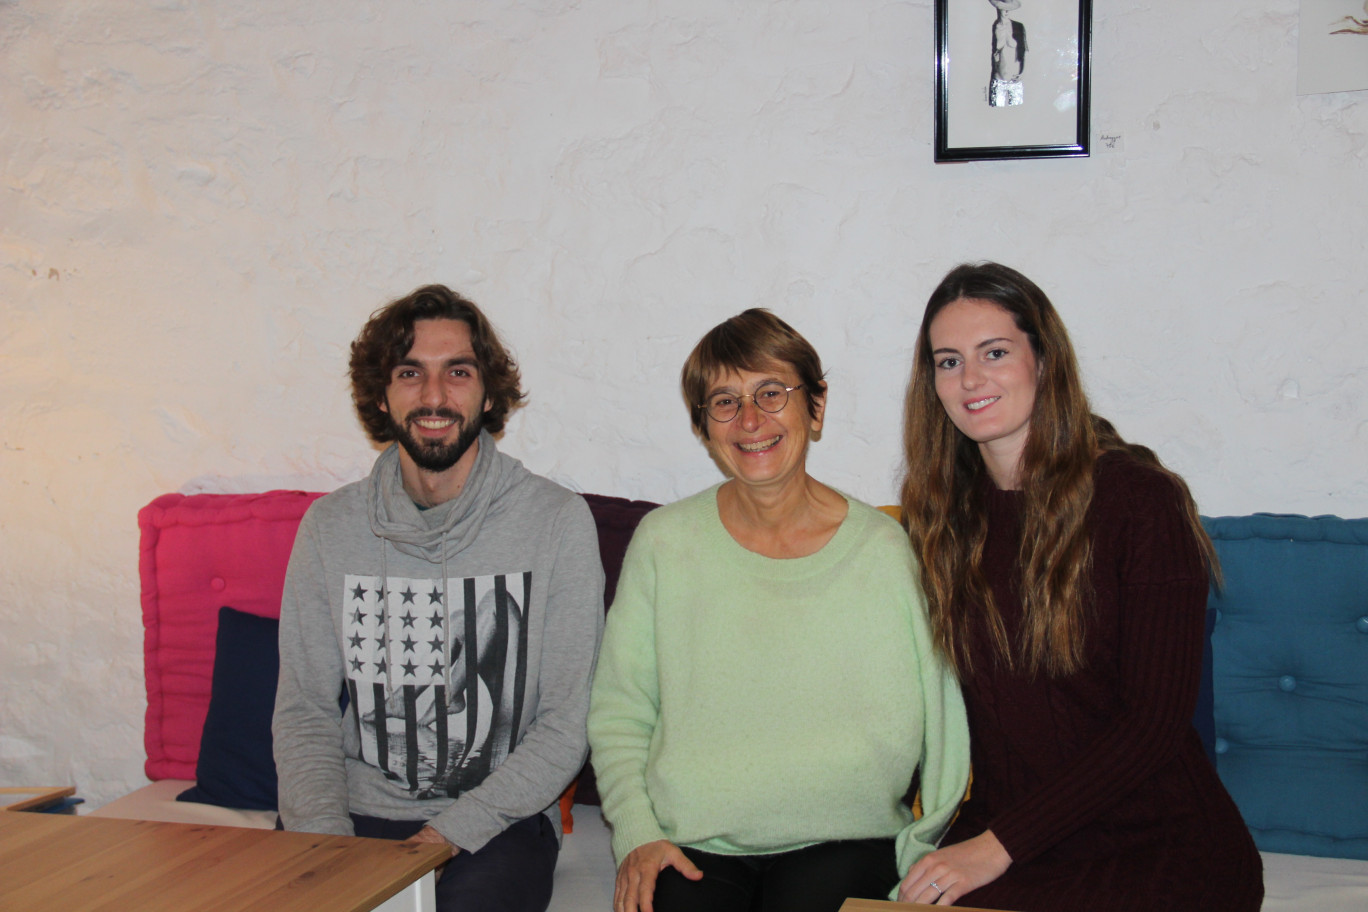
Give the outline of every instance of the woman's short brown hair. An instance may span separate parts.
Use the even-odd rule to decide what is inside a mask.
[[[697,344],[686,360],[681,373],[681,386],[695,429],[705,440],[709,437],[706,411],[701,406],[707,397],[709,384],[719,375],[742,370],[759,371],[776,364],[791,367],[796,373],[805,392],[810,418],[817,419],[817,406],[825,396],[826,386],[820,358],[811,344],[787,323],[764,308],[751,308],[714,327]]]
[[[377,310],[371,317],[351,346],[349,369],[353,401],[359,418],[368,435],[377,443],[385,443],[395,439],[394,425],[390,415],[381,409],[395,367],[413,347],[415,322],[427,319],[447,319],[463,321],[469,327],[478,370],[490,408],[483,414],[483,426],[495,435],[503,430],[508,415],[527,395],[519,389],[520,375],[517,365],[504,347],[491,323],[474,303],[443,285],[427,285]]]

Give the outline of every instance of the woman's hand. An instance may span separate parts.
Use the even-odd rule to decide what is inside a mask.
[[[978,836],[961,843],[941,848],[927,855],[914,865],[901,883],[898,895],[899,901],[943,905],[952,905],[962,896],[995,880],[1005,872],[1012,862],[1012,858],[990,830]]]
[[[678,847],[666,840],[658,840],[636,847],[625,857],[617,871],[614,896],[614,912],[653,912],[653,898],[656,881],[660,872],[667,867],[672,867],[685,877],[695,881],[701,879],[703,874]]]

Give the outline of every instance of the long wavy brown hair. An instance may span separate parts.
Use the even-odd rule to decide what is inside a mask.
[[[1184,481],[1165,468],[1150,449],[1124,441],[1108,421],[1092,413],[1082,385],[1074,351],[1062,321],[1044,292],[1020,272],[996,263],[962,264],[951,271],[930,296],[922,319],[905,403],[904,448],[906,474],[901,489],[901,502],[913,546],[920,558],[921,576],[938,644],[961,674],[972,670],[969,634],[972,613],[981,615],[993,652],[1011,668],[1057,678],[1080,670],[1084,661],[1085,630],[1090,599],[1091,537],[1086,518],[1094,495],[1094,464],[1103,452],[1119,451],[1170,476],[1183,496],[1189,524],[1214,577],[1219,573],[1215,554]],[[1040,372],[1020,472],[1023,525],[1018,563],[1024,619],[1019,643],[1011,643],[981,565],[987,533],[986,468],[977,445],[954,426],[936,393],[930,325],[942,309],[963,298],[989,302],[1005,309],[1029,340]]]

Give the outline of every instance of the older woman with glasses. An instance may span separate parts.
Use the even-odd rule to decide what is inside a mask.
[[[614,907],[625,912],[682,910],[836,912],[847,897],[884,898],[914,862],[934,848],[965,792],[968,756],[966,720],[958,687],[935,649],[906,536],[889,517],[811,478],[805,470],[808,444],[822,428],[827,387],[817,352],[787,324],[765,310],[751,309],[713,328],[690,354],[681,376],[696,431],[729,479],[645,517],[631,542],[609,618],[591,702],[588,735],[618,866]],[[918,771],[924,814],[916,821],[904,799]]]

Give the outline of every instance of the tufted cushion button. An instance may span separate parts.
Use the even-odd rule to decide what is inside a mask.
[[[223,591],[226,587],[226,581],[220,577],[215,577],[210,580],[210,587],[216,591]]]
[[[1279,678],[1278,685],[1281,690],[1289,693],[1295,690],[1297,685],[1296,679],[1290,675],[1284,675]]]
[[[1368,634],[1368,616],[1363,616],[1358,619],[1355,625],[1358,632]]]
[[[1227,754],[1230,748],[1229,742],[1225,739],[1219,737],[1215,739],[1214,746],[1214,750],[1219,755]]]

